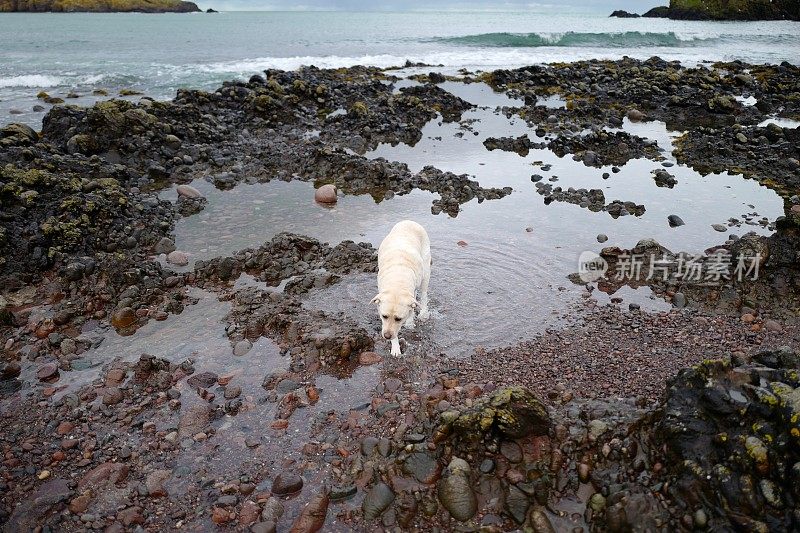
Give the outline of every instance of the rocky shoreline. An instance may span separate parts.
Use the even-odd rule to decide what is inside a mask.
[[[800,20],[800,6],[790,0],[777,0],[773,1],[753,0],[726,1],[720,0],[670,0],[669,6],[657,6],[644,13],[641,17],[658,18],[667,18],[677,20],[751,21],[770,20]],[[609,16],[620,18],[638,18],[640,15],[622,10],[616,10]]]
[[[190,13],[203,11],[194,2],[182,0],[51,0],[0,0],[0,12],[19,12],[36,13],[49,12],[72,13],[78,12],[109,13],[121,12],[126,13],[134,12],[143,13]]]
[[[2,343],[0,513],[3,531],[156,530],[349,531],[353,530],[590,531],[790,530],[799,526],[799,338],[800,129],[761,124],[767,116],[800,119],[800,69],[791,65],[718,64],[691,68],[654,58],[650,60],[590,61],[488,72],[417,76],[418,85],[398,88],[396,70],[361,67],[267,72],[227,83],[214,92],[180,90],[173,102],[105,100],[89,108],[56,105],[46,116],[41,133],[16,123],[0,129],[0,339]],[[206,208],[209,201],[189,182],[202,177],[221,190],[258,182],[298,180],[333,185],[343,194],[370,194],[377,202],[421,190],[432,192],[431,214],[455,219],[467,202],[495,201],[514,193],[511,188],[482,186],[473,176],[364,156],[381,144],[417,144],[430,121],[459,124],[474,105],[439,86],[446,81],[487,84],[517,101],[496,111],[525,122],[540,140],[506,134],[487,139],[484,148],[523,153],[544,148],[590,169],[622,167],[633,160],[669,163],[653,141],[616,129],[628,122],[664,121],[668,129],[682,131],[672,156],[702,173],[734,172],[769,187],[784,199],[784,212],[769,238],[751,234],[714,246],[737,257],[757,250],[765,256],[760,278],[700,287],[671,279],[641,283],[673,308],[660,312],[615,306],[616,292],[634,282],[606,277],[586,286],[583,304],[564,310],[565,323],[531,339],[457,359],[430,353],[385,359],[374,327],[310,305],[309,295],[376,269],[375,249],[370,243],[325,243],[297,233],[280,233],[262,245],[191,265],[175,244],[175,223]],[[641,216],[646,206],[622,199],[608,202],[600,189],[559,188],[533,175],[542,202],[564,202],[626,219]],[[135,353],[140,339],[191,315],[193,328],[162,339],[158,353]],[[600,253],[612,266],[632,250],[672,252],[645,238],[629,250],[609,246]],[[172,345],[209,330],[209,344],[179,358]],[[678,187],[667,165],[642,178],[667,188]],[[539,105],[552,94],[565,100],[563,109]],[[176,203],[158,194],[176,185]],[[120,350],[98,360],[99,349]]]

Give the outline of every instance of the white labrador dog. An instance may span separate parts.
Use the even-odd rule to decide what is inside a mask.
[[[370,301],[377,304],[382,323],[382,334],[384,338],[391,341],[391,355],[396,356],[401,355],[398,333],[403,325],[409,328],[414,328],[414,312],[419,309],[419,318],[425,320],[429,317],[427,293],[431,269],[430,243],[426,230],[419,224],[409,220],[398,222],[383,240],[378,251],[378,294]],[[415,298],[418,292],[420,299]]]

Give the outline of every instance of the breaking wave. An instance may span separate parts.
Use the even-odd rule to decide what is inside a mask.
[[[578,33],[574,32],[558,33],[491,33],[439,38],[435,41],[470,46],[495,47],[579,47],[617,48],[660,47],[704,46],[720,37],[682,37],[673,32],[659,33],[630,31],[615,33]]]

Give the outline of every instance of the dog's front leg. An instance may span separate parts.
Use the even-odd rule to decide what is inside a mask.
[[[391,352],[390,352],[392,356],[398,356],[402,355],[400,347],[399,338],[396,336],[391,339]]]

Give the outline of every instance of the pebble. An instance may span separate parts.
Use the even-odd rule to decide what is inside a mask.
[[[723,224],[712,224],[712,228],[716,231],[721,232],[725,232],[729,229]]]
[[[284,471],[277,475],[273,482],[271,490],[272,493],[280,496],[294,494],[301,491],[303,486],[303,480],[297,473]]]
[[[350,485],[337,486],[332,488],[329,496],[332,501],[336,501],[343,500],[349,498],[353,496],[357,493],[357,487],[351,483]]]
[[[590,441],[594,441],[608,430],[608,425],[604,420],[596,419],[589,422],[588,427],[588,434]]]
[[[167,254],[167,262],[174,265],[179,266],[186,266],[189,262],[188,253],[176,250]]]
[[[500,451],[503,456],[511,463],[518,463],[522,461],[523,457],[522,450],[517,442],[506,441],[501,444]]]
[[[276,386],[275,389],[279,394],[286,394],[293,391],[297,390],[300,386],[300,384],[293,380],[289,378],[282,379]]]
[[[600,493],[596,493],[591,496],[589,503],[589,507],[595,512],[593,513],[598,513],[604,509],[606,504],[606,500],[604,496]]]
[[[480,464],[479,468],[480,472],[484,474],[488,474],[494,471],[495,467],[495,462],[490,458],[485,458]]]
[[[111,387],[105,391],[102,397],[102,403],[109,406],[118,404],[123,400],[124,396],[122,391],[117,387]]]
[[[192,199],[204,198],[203,194],[197,189],[190,185],[183,184],[177,186],[176,190],[178,195],[184,197]]]
[[[676,215],[672,214],[668,216],[668,222],[670,227],[678,227],[686,224],[685,223],[678,215]]]
[[[359,356],[359,364],[365,366],[366,366],[382,362],[383,358],[375,352],[367,351],[369,352],[362,352]]]
[[[190,387],[195,388],[209,388],[215,384],[218,380],[217,374],[210,372],[202,372],[191,375],[186,382]]]
[[[608,242],[608,236],[604,234],[598,234],[596,238],[598,243],[605,243],[607,240]]]
[[[672,302],[675,308],[684,308],[687,304],[687,300],[685,295],[681,292],[676,292],[672,298]]]
[[[637,109],[633,108],[628,111],[626,115],[628,119],[634,122],[639,122],[645,119],[645,115]]]
[[[270,426],[272,429],[281,430],[286,429],[288,426],[288,420],[282,419],[278,419],[271,423]]]
[[[703,509],[698,509],[693,516],[693,520],[694,524],[698,529],[702,529],[706,527],[708,521],[706,513]]]
[[[239,341],[234,345],[233,351],[233,355],[238,356],[242,356],[248,353],[252,347],[252,343],[247,339]]]
[[[579,479],[582,483],[586,483],[589,481],[590,469],[589,465],[585,463],[580,463],[577,468]]]
[[[114,311],[111,318],[111,322],[114,328],[121,329],[130,326],[137,320],[135,313],[131,307],[123,307]]]
[[[337,201],[337,189],[335,185],[331,184],[326,184],[316,189],[314,197],[315,197],[315,201],[324,204],[335,204]]]
[[[37,371],[36,375],[39,380],[45,382],[52,382],[57,380],[59,376],[59,372],[58,367],[55,363],[49,363],[40,367]]]
[[[157,254],[168,254],[176,250],[175,244],[173,240],[167,237],[163,237],[154,247],[154,252]]]
[[[225,387],[223,395],[225,399],[232,399],[236,398],[240,396],[242,391],[241,387],[236,385],[229,385]]]

